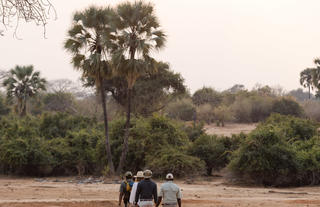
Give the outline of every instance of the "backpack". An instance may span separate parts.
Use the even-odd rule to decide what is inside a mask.
[[[134,183],[133,181],[129,181],[125,180],[124,182],[125,184],[124,199],[129,199],[132,188],[132,187]]]

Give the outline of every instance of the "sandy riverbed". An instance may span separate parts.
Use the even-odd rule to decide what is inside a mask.
[[[52,182],[57,179],[49,178],[43,182],[30,178],[10,178],[2,177],[0,180],[0,207],[94,207],[112,207],[117,206],[118,188],[119,184],[105,184],[101,183],[83,184],[64,182]],[[244,187],[226,184],[222,178],[213,178],[211,182],[205,181],[198,181],[192,184],[187,184],[183,181],[177,181],[183,190],[183,206],[188,207],[237,207],[241,206],[264,207],[268,206],[277,207],[320,206],[320,187],[282,188]],[[59,178],[59,181],[67,181],[71,178]]]

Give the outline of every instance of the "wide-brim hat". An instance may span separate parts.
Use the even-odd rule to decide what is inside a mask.
[[[144,178],[151,178],[152,176],[152,171],[150,170],[146,170],[143,172]]]
[[[144,178],[144,172],[142,171],[138,171],[136,175],[133,177],[140,178]]]

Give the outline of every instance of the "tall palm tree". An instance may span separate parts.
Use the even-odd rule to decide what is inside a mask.
[[[309,100],[311,97],[311,88],[313,88],[313,84],[314,70],[316,70],[312,68],[308,68],[304,70],[300,73],[300,83],[304,88],[308,87],[309,93]]]
[[[15,68],[11,69],[9,73],[3,82],[3,86],[5,86],[7,91],[7,96],[10,100],[14,97],[17,98],[17,106],[18,112],[20,116],[25,116],[27,109],[27,100],[31,97],[37,95],[40,91],[45,89],[46,80],[40,77],[40,72],[34,71],[34,67],[31,65],[27,66],[16,66]]]
[[[111,149],[109,139],[109,133],[107,113],[106,102],[106,95],[104,89],[104,80],[111,75],[111,67],[109,59],[112,46],[112,39],[114,39],[113,30],[114,32],[113,25],[115,14],[114,10],[110,7],[104,8],[91,7],[83,11],[75,13],[73,19],[72,25],[68,32],[68,36],[64,45],[65,49],[72,54],[72,62],[75,68],[76,69],[81,71],[84,78],[90,78],[94,80],[96,88],[101,97],[101,105],[103,109],[105,133],[105,145],[110,173],[114,175],[114,165],[112,159]]]
[[[131,105],[131,95],[133,87],[137,79],[146,71],[155,70],[155,61],[149,54],[154,50],[158,50],[164,47],[166,37],[164,33],[160,28],[160,25],[157,18],[154,13],[153,5],[149,3],[145,3],[142,1],[137,1],[133,3],[129,2],[120,3],[117,7],[117,44],[118,48],[113,53],[113,61],[117,74],[125,78],[127,83],[127,103],[126,128],[124,138],[122,151],[117,171],[118,175],[122,170],[128,150],[128,144],[130,123]]]

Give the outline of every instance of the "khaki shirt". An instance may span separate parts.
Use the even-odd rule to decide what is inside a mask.
[[[163,199],[163,204],[175,204],[177,203],[177,199],[181,199],[182,195],[181,196],[181,191],[179,187],[171,181],[168,181],[161,185],[160,191],[160,195]]]

